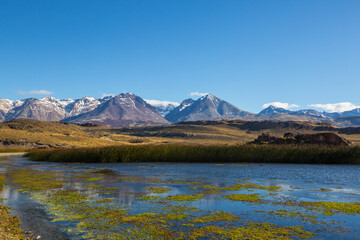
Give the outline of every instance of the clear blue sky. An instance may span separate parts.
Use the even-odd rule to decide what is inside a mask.
[[[38,90],[49,90],[57,98],[79,98],[85,95],[99,97],[105,93],[132,92],[146,99],[180,101],[189,97],[190,92],[209,92],[243,109],[258,112],[263,104],[276,101],[300,105],[304,109],[308,104],[349,102],[360,106],[360,0],[338,0],[255,0],[241,1],[183,0],[159,1],[151,0],[135,1],[50,0],[39,1],[1,0],[0,5],[0,98],[17,99],[43,96],[23,93]]]

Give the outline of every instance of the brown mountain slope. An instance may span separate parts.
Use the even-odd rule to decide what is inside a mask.
[[[109,144],[109,142],[92,136],[88,133],[84,131],[85,128],[75,125],[56,122],[48,122],[26,119],[18,119],[0,124],[0,148],[21,148],[25,149],[32,148],[65,147],[103,146]]]

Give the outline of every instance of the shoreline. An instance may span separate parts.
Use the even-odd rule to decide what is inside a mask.
[[[8,153],[0,153],[0,157],[17,156],[23,156],[27,153],[25,152],[10,152]]]

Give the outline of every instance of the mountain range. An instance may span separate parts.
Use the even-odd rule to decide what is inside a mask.
[[[14,100],[0,99],[0,122],[23,118],[30,119],[48,121],[58,121],[83,124],[86,123],[91,123],[113,127],[125,127],[155,125],[163,125],[187,121],[198,121],[231,119],[254,120],[297,121],[326,122],[340,127],[360,126],[360,109],[356,109],[340,113],[319,112],[313,109],[307,109],[295,111],[288,110],[271,106],[268,107],[257,114],[245,111],[213,95],[208,94],[196,100],[190,98],[185,100],[180,104],[172,102],[167,102],[152,100],[145,100],[138,96],[132,93],[124,93],[116,95],[108,96],[100,98],[86,97],[79,99],[56,99],[52,97],[46,97],[39,99],[33,98],[29,98],[21,100]]]

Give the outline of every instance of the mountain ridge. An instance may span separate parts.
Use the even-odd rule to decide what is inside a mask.
[[[65,121],[79,123],[93,123],[113,127],[124,127],[146,125],[157,125],[175,123],[186,121],[193,121],[235,119],[265,121],[263,120],[325,122],[343,127],[360,126],[360,108],[340,113],[319,112],[313,109],[303,109],[294,111],[276,107],[271,105],[256,114],[242,110],[228,102],[210,94],[203,96],[196,100],[190,98],[185,100],[180,104],[175,102],[151,100],[144,99],[132,93],[120,93],[122,94],[113,95],[100,98],[95,98],[87,96],[79,99],[57,99],[52,97],[36,98],[30,98],[19,100],[0,99],[0,122],[8,121],[21,118],[48,121]],[[104,104],[113,99],[112,103],[105,106]]]

